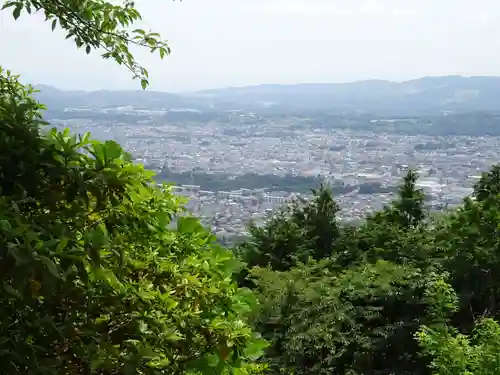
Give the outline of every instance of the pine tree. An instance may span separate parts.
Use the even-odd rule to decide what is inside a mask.
[[[415,170],[410,169],[404,177],[403,182],[399,188],[397,200],[393,204],[394,214],[396,215],[395,219],[402,227],[406,228],[413,227],[422,222],[426,216],[426,213],[424,208],[425,196],[422,189],[418,189],[416,184],[419,176]]]

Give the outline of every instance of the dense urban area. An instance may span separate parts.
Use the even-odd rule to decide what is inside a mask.
[[[368,212],[379,209],[393,199],[395,189],[408,167],[416,168],[420,173],[419,185],[427,193],[429,208],[441,209],[458,204],[472,191],[471,186],[499,157],[500,138],[493,136],[450,136],[408,135],[376,130],[377,122],[392,120],[372,119],[373,129],[331,128],[315,127],[307,119],[290,117],[279,119],[270,119],[249,113],[230,112],[226,123],[216,119],[199,123],[195,121],[167,121],[154,112],[126,107],[106,110],[135,119],[135,123],[106,120],[106,115],[97,120],[79,119],[79,111],[68,108],[71,119],[52,121],[63,127],[68,126],[80,133],[90,131],[97,139],[114,139],[124,146],[137,160],[156,172],[158,181],[176,184],[175,191],[189,197],[188,207],[194,213],[221,238],[244,234],[249,221],[258,223],[277,207],[295,196],[308,196],[310,190],[323,182],[329,183],[333,188],[342,211],[341,218],[345,220],[359,219]]]

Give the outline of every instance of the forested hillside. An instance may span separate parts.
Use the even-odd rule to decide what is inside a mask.
[[[271,343],[264,360],[269,365],[270,373],[311,374],[500,374],[498,330],[500,280],[497,275],[499,267],[500,189],[500,166],[495,166],[477,183],[472,197],[465,198],[462,206],[455,210],[432,215],[424,209],[424,193],[416,187],[417,174],[411,169],[402,181],[397,199],[383,210],[367,217],[360,226],[344,227],[337,223],[338,208],[328,187],[321,185],[310,202],[297,201],[287,206],[263,227],[250,227],[251,239],[238,247],[237,251],[249,268],[240,274],[240,283],[253,289],[260,301],[260,306],[253,314],[253,326]]]

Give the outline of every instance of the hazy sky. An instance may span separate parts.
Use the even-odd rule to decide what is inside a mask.
[[[215,87],[267,83],[331,82],[378,78],[382,79],[403,80],[428,75],[500,75],[500,0],[186,0],[182,2],[167,0],[137,0],[136,5],[143,15],[143,26],[159,32],[171,42],[172,54],[163,61],[147,53],[140,53],[136,56],[149,68],[153,89],[165,91],[180,91]],[[102,61],[98,54],[87,56],[59,33],[52,33],[42,17],[24,15],[16,23],[9,12],[3,11],[0,15],[0,64],[21,74],[26,82],[51,84],[65,89],[138,88],[140,83],[132,81],[127,71],[109,61]]]

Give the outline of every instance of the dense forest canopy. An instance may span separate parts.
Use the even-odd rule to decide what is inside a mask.
[[[314,191],[314,199],[307,202],[299,200],[285,207],[263,226],[250,228],[251,238],[236,249],[249,268],[240,273],[240,283],[256,291],[261,304],[253,315],[253,325],[271,343],[264,359],[272,373],[313,374],[500,374],[497,333],[500,314],[498,303],[499,281],[496,276],[499,262],[498,249],[500,166],[493,166],[476,185],[472,197],[465,198],[462,206],[450,212],[433,215],[426,211],[424,193],[416,187],[418,176],[412,169],[408,171],[400,186],[398,196],[389,207],[366,217],[358,226],[341,226],[336,219],[338,210],[328,185]]]

